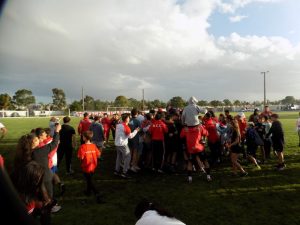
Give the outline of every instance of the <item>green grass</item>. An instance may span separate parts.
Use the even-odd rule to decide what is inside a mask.
[[[252,164],[244,165],[249,173],[249,177],[237,178],[231,176],[230,162],[226,161],[219,167],[212,170],[213,182],[207,183],[204,178],[194,175],[193,184],[187,184],[185,174],[173,175],[155,175],[149,172],[143,172],[130,180],[123,180],[113,176],[113,171],[115,160],[115,152],[113,148],[106,149],[103,153],[104,161],[100,163],[95,176],[96,184],[100,191],[104,193],[106,203],[97,205],[92,197],[88,199],[88,205],[81,206],[81,201],[85,198],[82,193],[85,183],[79,167],[79,163],[74,154],[73,165],[76,172],[72,177],[65,175],[64,164],[60,169],[59,175],[66,185],[67,189],[65,196],[59,200],[63,208],[59,213],[53,215],[53,224],[76,225],[96,224],[111,225],[129,225],[135,224],[136,220],[133,213],[135,206],[141,198],[146,197],[160,203],[172,212],[180,219],[189,225],[211,225],[218,224],[227,225],[256,224],[267,225],[300,224],[300,153],[298,145],[298,137],[295,131],[295,122],[298,116],[298,112],[279,113],[285,131],[286,143],[285,153],[287,166],[286,170],[280,172],[274,171],[273,167],[276,162],[274,155],[269,162],[262,166],[262,171],[254,171]],[[16,143],[19,137],[36,127],[47,127],[49,118],[22,119],[5,118],[0,120],[5,124],[9,131],[6,137],[0,144],[0,153],[5,157],[7,169],[10,171]],[[72,125],[76,128],[80,118],[72,118]]]

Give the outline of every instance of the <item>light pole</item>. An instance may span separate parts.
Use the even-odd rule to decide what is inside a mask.
[[[269,71],[265,71],[260,73],[264,75],[264,106],[266,106],[266,73],[270,72]]]

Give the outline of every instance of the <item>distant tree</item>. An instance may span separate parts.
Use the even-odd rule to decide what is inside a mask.
[[[187,104],[187,102],[181,97],[180,96],[176,96],[169,100],[169,103],[172,107],[177,108],[184,108]]]
[[[62,110],[66,109],[67,106],[65,93],[64,92],[62,89],[54,88],[53,90],[52,88],[53,96],[52,95],[53,103],[53,108],[55,109]]]
[[[20,108],[27,108],[28,106],[28,105],[36,103],[35,102],[35,98],[32,94],[32,91],[30,90],[25,89],[21,89],[17,91],[16,90],[14,97],[13,95],[13,100],[17,107]]]
[[[222,102],[218,100],[212,100],[209,104],[214,107],[222,106]]]
[[[293,96],[286,96],[282,101],[281,99],[282,104],[287,105],[291,105],[295,104],[296,100]]]
[[[86,95],[84,99],[84,102],[85,110],[94,110],[95,108],[94,98],[90,96]]]
[[[142,107],[142,102],[137,100],[138,99],[130,98],[129,97],[128,102],[129,106],[137,109],[141,109]]]
[[[200,100],[199,102],[198,100],[198,105],[201,106],[207,106],[210,104],[208,102],[204,100]]]
[[[6,93],[4,94],[0,94],[0,109],[2,109],[6,110],[10,107],[11,103],[11,97]]]
[[[235,100],[233,103],[233,105],[238,106],[242,105],[240,104],[242,103],[238,100]]]
[[[81,111],[82,109],[82,103],[79,101],[74,101],[70,104],[69,108],[70,106],[70,111]]]
[[[117,107],[128,107],[129,103],[128,99],[124,96],[117,96],[114,102],[114,105]]]
[[[231,106],[232,104],[230,100],[228,99],[224,99],[223,102],[225,106]]]

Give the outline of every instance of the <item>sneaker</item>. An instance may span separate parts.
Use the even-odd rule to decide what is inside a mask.
[[[188,176],[188,181],[187,179],[188,183],[192,183],[192,176]]]
[[[249,173],[245,172],[241,174],[241,177],[244,177],[248,175],[248,174]]]
[[[157,172],[160,173],[165,173],[160,169],[158,169]]]
[[[121,175],[120,176],[125,179],[130,179],[131,177],[126,173],[121,173]]]
[[[280,171],[284,170],[284,166],[281,166],[276,169],[279,171]]]
[[[261,170],[261,168],[258,164],[255,169],[257,170]]]
[[[135,173],[139,172],[138,171],[135,167],[132,166],[130,169],[130,171],[134,172]]]
[[[133,167],[138,171],[141,169],[140,167],[136,166]]]
[[[212,179],[210,175],[207,175],[207,181],[210,182],[212,181]]]
[[[73,172],[75,171],[71,170],[70,171],[65,174],[67,175],[71,175],[75,173]]]
[[[51,213],[55,213],[61,210],[62,207],[59,205],[58,204],[54,205],[51,209]]]
[[[119,176],[121,175],[119,171],[114,171],[114,175]]]

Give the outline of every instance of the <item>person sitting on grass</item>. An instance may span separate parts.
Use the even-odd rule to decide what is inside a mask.
[[[284,152],[283,154],[285,140],[284,139],[284,133],[281,122],[279,120],[279,115],[277,114],[273,114],[271,115],[272,125],[266,137],[267,138],[271,137],[273,149],[275,152],[278,158],[278,164],[275,166],[277,170],[283,170],[285,166],[284,159]]]
[[[187,169],[188,173],[188,182],[190,183],[192,182],[192,178],[193,162],[198,164],[198,167],[202,168],[202,163],[203,163],[205,167],[205,171],[207,175],[207,181],[211,181],[212,179],[210,173],[210,168],[205,151],[205,143],[203,142],[204,138],[208,136],[208,132],[202,125],[198,125],[194,127],[184,127],[181,131],[180,137],[182,138],[186,137],[186,147],[188,159]]]
[[[91,131],[84,131],[82,135],[83,140],[85,143],[81,145],[78,151],[77,155],[81,163],[81,167],[84,177],[86,181],[86,188],[85,195],[90,196],[92,191],[94,195],[95,195],[97,203],[102,203],[102,200],[100,195],[93,182],[93,176],[98,164],[98,159],[100,158],[101,152],[96,145],[91,142],[93,136],[93,132]]]

